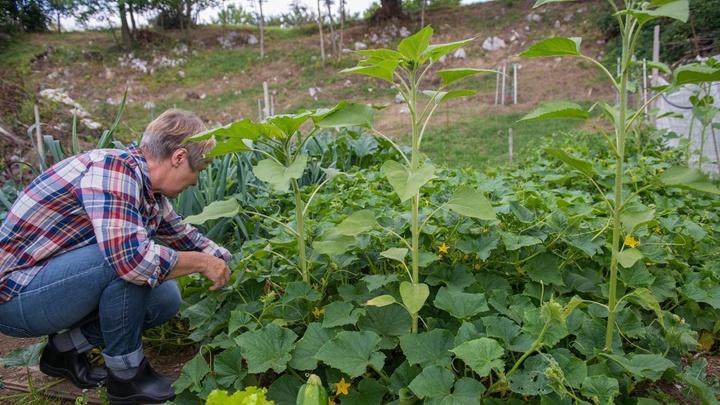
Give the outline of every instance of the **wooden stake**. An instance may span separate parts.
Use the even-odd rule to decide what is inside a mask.
[[[501,69],[499,66],[497,71],[496,78],[496,84],[495,101],[495,105],[498,105],[499,101],[499,95],[500,79]]]
[[[517,104],[517,88],[518,80],[517,82],[518,70],[518,66],[515,62],[512,66],[513,68],[513,104]]]
[[[505,105],[506,85],[506,64],[503,64],[502,69],[502,75],[501,96],[501,105]]]
[[[44,171],[46,167],[45,160],[45,154],[43,142],[43,138],[41,130],[41,125],[39,113],[39,109],[37,103],[34,106],[35,125],[36,135],[36,139],[38,155],[39,164],[42,171]]]
[[[270,98],[269,94],[268,85],[266,81],[263,82],[264,104],[264,110],[263,108],[264,117],[262,118],[266,118],[271,115],[270,112]]]
[[[654,28],[653,54],[653,62],[659,62],[660,44],[660,26],[656,25]],[[658,69],[653,67],[652,72],[652,80],[651,84],[654,86],[658,86]]]
[[[513,162],[513,129],[509,127],[508,132],[508,151],[509,163],[512,164]]]

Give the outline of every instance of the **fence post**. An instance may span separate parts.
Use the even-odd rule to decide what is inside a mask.
[[[501,99],[500,103],[504,106],[505,104],[506,84],[506,64],[503,64],[502,69],[502,76],[501,95]]]
[[[263,111],[264,115],[264,119],[271,115],[270,112],[270,99],[269,94],[268,85],[266,81],[263,82],[264,103],[264,107]]]
[[[496,84],[495,101],[495,105],[498,105],[499,101],[499,96],[500,80],[501,70],[500,66],[498,66],[496,76]]]
[[[513,104],[517,104],[517,83],[518,83],[517,79],[518,73],[518,65],[517,63],[513,63],[512,68],[513,66]]]
[[[511,126],[508,130],[508,151],[509,163],[512,164],[513,162],[513,130]]]

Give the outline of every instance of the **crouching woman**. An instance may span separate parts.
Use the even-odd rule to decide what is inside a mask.
[[[111,403],[161,403],[173,398],[172,380],[155,372],[144,356],[141,341],[144,330],[157,326],[173,318],[179,309],[182,300],[175,278],[194,273],[201,273],[213,283],[212,290],[220,289],[229,279],[229,252],[202,235],[192,226],[184,224],[168,200],[196,182],[200,171],[208,164],[205,155],[214,145],[214,141],[183,144],[183,140],[202,131],[205,125],[195,114],[179,110],[168,110],[148,125],[138,148],[133,144],[124,149],[99,149],[80,154],[55,164],[31,182],[19,196],[0,227],[0,332],[15,337],[50,336],[40,359],[40,370],[49,375],[67,378],[79,387],[88,388],[105,383]],[[102,347],[105,367],[92,367],[84,354],[94,347]]]

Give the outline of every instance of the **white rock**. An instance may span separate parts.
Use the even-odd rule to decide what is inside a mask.
[[[404,26],[403,25],[400,29],[399,34],[403,38],[408,36],[411,34],[409,30]]]
[[[376,33],[372,33],[370,39],[370,41],[373,43],[377,43],[381,41]]]
[[[562,58],[560,57],[556,57],[554,60],[556,64],[561,62],[562,60]]]
[[[110,80],[114,79],[115,75],[111,68],[107,67],[105,69],[105,78],[106,80]]]
[[[322,90],[321,88],[317,87],[312,87],[308,89],[308,91],[309,95],[315,100],[317,101],[318,99],[318,95]]]
[[[446,55],[441,56],[438,60],[438,62],[442,63],[446,63],[445,62],[447,58]]]
[[[568,22],[572,20],[573,14],[571,13],[569,14],[568,14],[562,19],[566,22]]]
[[[346,79],[343,85],[344,87],[348,87],[352,86],[352,84],[351,80],[347,79]]]
[[[188,47],[186,44],[182,43],[173,49],[173,53],[177,54],[175,55],[180,55],[184,54],[188,52]]]
[[[525,31],[530,31],[530,27],[528,26],[526,26],[524,27]]]
[[[58,78],[60,74],[56,71],[54,71],[52,72],[45,77],[49,80],[54,80]]]
[[[482,48],[488,51],[494,51],[498,49],[506,47],[506,43],[500,38],[495,36],[493,37],[487,37],[483,43]]]
[[[185,78],[186,75],[184,71],[183,70],[179,70],[178,72],[178,76],[181,78]]]
[[[233,30],[225,35],[217,38],[218,42],[220,43],[221,47],[226,49],[231,48],[235,46],[236,39],[241,35]]]
[[[353,50],[348,48],[344,48],[340,51],[343,53],[349,53],[353,52]]]
[[[556,20],[554,24],[554,28],[559,29],[561,26],[561,24],[559,20]]]
[[[405,100],[402,94],[401,93],[397,93],[395,97],[395,103],[400,104],[405,102]]]
[[[453,53],[453,57],[457,59],[465,59],[467,55],[466,56],[466,52],[464,48],[459,48]]]
[[[203,100],[208,96],[204,93],[202,94],[201,94],[199,98],[202,100]]]
[[[367,45],[364,43],[359,41],[354,43],[354,49],[357,50],[362,50],[367,49]]]
[[[145,103],[143,107],[145,108],[143,109],[152,110],[156,108],[156,107],[155,103],[151,101],[149,101]]]
[[[117,105],[120,103],[117,101],[113,100],[113,98],[112,97],[108,97],[106,100],[106,103],[110,105]]]
[[[578,14],[584,13],[586,10],[586,8],[585,7],[582,7],[580,8],[576,11]]]
[[[258,39],[254,35],[250,34],[247,40],[247,43],[250,45],[255,45],[259,43]]]
[[[526,16],[526,20],[529,22],[540,22],[542,21],[542,17],[540,15],[533,13],[531,13]]]
[[[406,114],[410,113],[409,107],[407,105],[403,105],[399,110],[399,113],[402,114]]]
[[[371,93],[373,92],[373,88],[372,87],[368,87],[367,90],[370,94]]]

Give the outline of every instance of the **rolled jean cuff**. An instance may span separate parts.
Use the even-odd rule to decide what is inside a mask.
[[[87,338],[83,334],[80,327],[76,327],[69,331],[69,336],[75,349],[80,353],[86,352],[92,349],[94,346],[88,342]]]
[[[113,356],[108,355],[103,352],[103,356],[105,361],[105,365],[112,370],[122,370],[139,367],[141,363],[144,358],[144,353],[141,345],[137,350],[130,353],[121,355]]]

